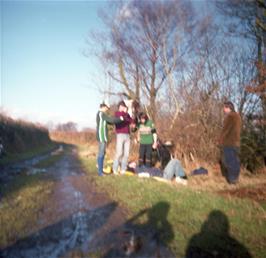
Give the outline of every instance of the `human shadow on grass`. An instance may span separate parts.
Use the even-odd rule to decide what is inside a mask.
[[[119,229],[115,229],[115,238],[113,242],[113,247],[105,253],[104,258],[130,257],[146,258],[155,257],[169,257],[167,258],[175,257],[169,248],[167,247],[174,238],[174,234],[173,229],[167,218],[170,208],[170,203],[162,201],[154,205],[150,208],[142,210],[123,224]],[[145,222],[139,222],[141,221],[147,221]]]
[[[19,240],[12,245],[2,250],[0,248],[0,257],[14,257],[18,258],[23,257],[36,257],[40,258],[49,257],[65,257],[70,252],[74,250],[81,250],[90,248],[90,241],[95,237],[95,233],[106,223],[111,215],[117,207],[117,202],[111,202],[99,208],[87,211],[81,211],[77,212],[71,216],[62,220],[57,223],[44,228],[29,236]]]
[[[226,215],[222,212],[218,210],[213,210],[209,215],[207,220],[203,224],[199,233],[193,236],[190,240],[186,250],[186,258],[246,258],[250,258],[252,257],[248,250],[245,246],[235,239],[230,235],[230,227],[228,219]]]

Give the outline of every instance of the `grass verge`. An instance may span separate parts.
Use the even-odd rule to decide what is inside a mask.
[[[188,248],[192,245],[214,256],[216,251],[226,250],[232,243],[239,244],[238,252],[237,256],[231,253],[229,257],[244,257],[241,252],[243,251],[240,246],[248,250],[253,257],[266,257],[266,216],[265,211],[259,203],[246,199],[233,198],[229,199],[211,192],[197,190],[184,186],[167,184],[150,179],[140,178],[133,176],[112,176],[98,177],[96,171],[95,158],[87,156],[81,156],[81,160],[87,173],[89,178],[93,178],[99,190],[107,192],[112,199],[118,202],[128,210],[128,220],[134,219],[134,223],[138,225],[149,225],[157,230],[163,232],[161,240],[172,250],[177,257],[184,257]],[[83,148],[79,152],[85,152]]]
[[[1,158],[0,161],[0,165],[5,165],[25,160],[31,158],[35,156],[44,154],[51,151],[51,150],[55,149],[58,145],[57,143],[52,143],[45,146],[41,146],[30,151],[22,153],[16,154],[8,154]]]
[[[18,239],[25,237],[29,232],[29,230],[33,231],[38,219],[38,214],[45,206],[52,191],[53,182],[49,180],[43,175],[19,175],[9,184],[5,188],[1,190],[2,198],[0,204],[0,249],[12,244]]]

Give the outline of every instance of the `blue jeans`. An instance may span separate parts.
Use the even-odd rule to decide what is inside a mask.
[[[185,173],[181,164],[179,160],[175,159],[171,159],[166,166],[164,170],[163,177],[164,178],[170,180],[175,176],[176,177],[184,177],[185,175]]]
[[[119,163],[121,158],[121,171],[126,171],[127,167],[127,163],[129,154],[130,146],[130,138],[129,134],[118,133],[116,136],[116,152],[114,161],[113,166],[113,171],[116,172],[118,171]]]
[[[100,175],[100,177],[103,173],[103,169],[104,161],[106,146],[106,142],[98,142],[99,147],[98,152],[97,162],[98,164],[98,175]]]
[[[225,169],[226,177],[229,183],[234,183],[238,180],[240,172],[240,165],[239,152],[239,148],[237,147],[229,147],[225,146],[223,147],[222,148],[222,165],[223,165]]]

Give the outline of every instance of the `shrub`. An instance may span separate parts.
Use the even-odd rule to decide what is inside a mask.
[[[266,148],[266,143],[265,132],[262,128],[256,127],[249,127],[244,129],[242,134],[241,141],[241,150],[240,154],[241,162],[243,165],[245,167],[250,171],[254,173],[259,169],[265,166]]]
[[[15,120],[5,115],[0,113],[0,129],[1,141],[7,154],[16,154],[24,152],[29,151],[35,148],[39,148],[41,146],[45,146],[51,143],[49,136],[48,130],[43,126],[21,120]]]

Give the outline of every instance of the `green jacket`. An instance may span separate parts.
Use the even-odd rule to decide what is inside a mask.
[[[153,144],[153,134],[155,131],[154,123],[151,120],[147,120],[145,124],[139,124],[139,130],[140,140],[140,144]]]
[[[99,142],[107,142],[108,140],[108,131],[107,124],[113,124],[120,123],[121,121],[119,117],[111,117],[109,116],[105,113],[99,110],[96,116],[96,122],[97,126],[96,137]]]

